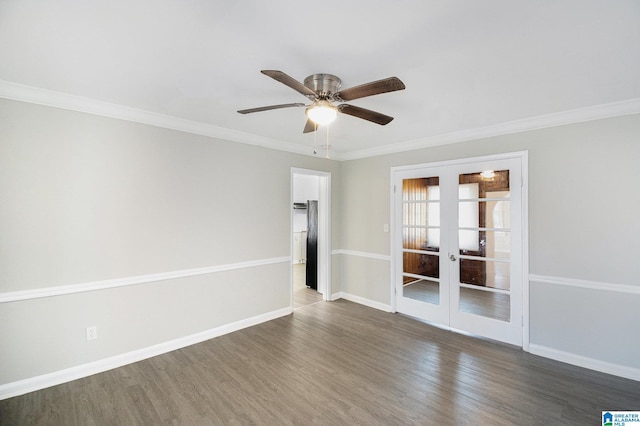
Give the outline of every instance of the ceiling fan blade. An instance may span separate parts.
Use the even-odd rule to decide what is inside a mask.
[[[317,127],[316,123],[309,119],[307,119],[303,132],[304,133],[314,132],[317,131]]]
[[[366,120],[367,120],[380,125],[385,125],[392,121],[394,118],[378,112],[355,106],[347,104],[337,105],[338,110],[343,113],[349,115]]]
[[[368,83],[343,90],[336,93],[336,98],[344,101],[348,101],[369,96],[405,89],[404,83],[396,77],[392,77]]]
[[[245,114],[277,109],[293,107],[303,107],[306,105],[303,103],[290,103],[288,104],[283,104],[267,106],[247,109],[237,111],[238,113]]]
[[[298,81],[281,71],[275,70],[261,70],[261,74],[262,73],[286,85],[304,95],[313,99],[316,97],[316,93],[311,89],[307,87],[302,83]]]

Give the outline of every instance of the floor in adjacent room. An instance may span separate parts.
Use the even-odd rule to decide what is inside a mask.
[[[302,263],[293,265],[293,285],[294,309],[298,308],[322,301],[323,299],[322,294],[313,289],[306,287],[306,264]]]
[[[596,372],[528,354],[517,348],[443,330],[402,315],[384,312],[343,300],[317,303],[297,309],[293,314],[179,350],[65,384],[0,401],[0,425],[144,425],[180,424],[187,425],[274,424],[369,425],[599,425],[603,410],[639,410],[640,382]]]

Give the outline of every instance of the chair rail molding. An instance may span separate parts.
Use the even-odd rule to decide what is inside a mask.
[[[19,291],[13,291],[0,293],[0,303],[7,303],[25,300],[70,294],[127,286],[180,278],[226,271],[248,268],[286,262],[290,262],[290,257],[278,257],[227,264],[159,273],[144,275],[88,282],[76,284],[57,286],[52,286]]]
[[[559,277],[534,274],[529,274],[529,281],[532,282],[549,284],[566,286],[597,290],[611,291],[615,292],[640,295],[640,285],[635,285],[612,283],[597,281]]]

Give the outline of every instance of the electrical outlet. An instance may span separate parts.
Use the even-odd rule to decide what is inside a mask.
[[[389,224],[384,224],[383,227],[383,232],[388,233],[389,231]]]
[[[86,339],[89,340],[93,340],[97,339],[97,326],[90,326],[92,327],[87,327],[86,332]]]

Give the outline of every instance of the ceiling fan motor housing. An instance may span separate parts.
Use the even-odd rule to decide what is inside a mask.
[[[341,87],[342,82],[340,78],[331,74],[320,73],[318,74],[312,74],[304,79],[304,85],[317,93],[317,99],[326,99],[333,100],[333,94],[337,93]]]

